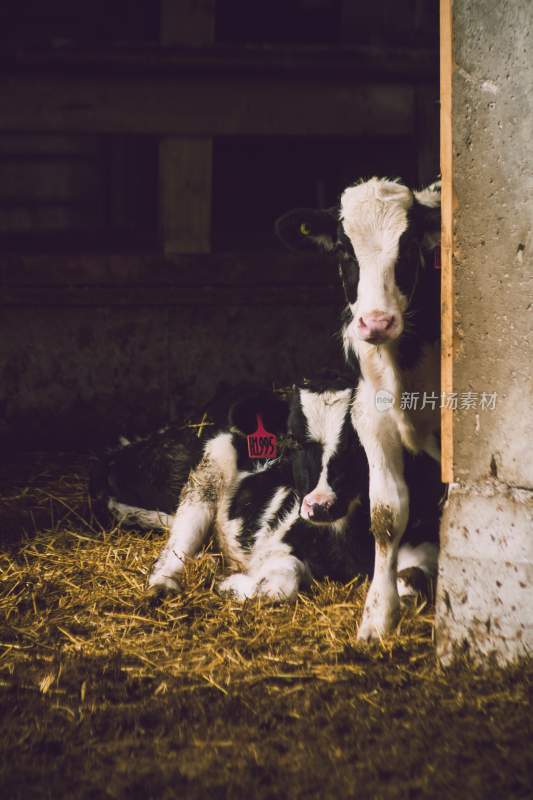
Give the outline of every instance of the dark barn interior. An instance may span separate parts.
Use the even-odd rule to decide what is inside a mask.
[[[338,331],[344,298],[333,257],[285,251],[274,235],[274,220],[292,207],[332,207],[348,184],[374,175],[402,178],[411,188],[430,184],[439,173],[439,2],[433,0],[91,0],[4,0],[0,5],[0,679],[0,795],[7,800],[35,798],[273,800],[523,798],[531,796],[530,721],[531,661],[486,670],[461,653],[446,670],[436,658],[433,608],[418,600],[404,608],[393,636],[367,643],[356,638],[369,583],[366,574],[345,582],[317,580],[291,604],[220,596],[216,589],[225,567],[222,556],[209,546],[185,566],[182,592],[155,604],[146,595],[146,581],[167,533],[101,525],[87,496],[90,458],[123,435],[143,434],[170,420],[202,435],[206,404],[228,384],[259,382],[283,388],[315,368],[342,364]]]
[[[257,5],[238,0],[196,3],[114,1],[106,3],[8,1],[2,4],[0,27],[4,106],[0,119],[0,224],[2,305],[0,431],[5,442],[29,449],[88,449],[126,432],[145,432],[165,420],[191,418],[224,381],[259,380],[284,385],[318,364],[338,361],[337,328],[343,298],[334,265],[323,258],[288,255],[274,239],[273,220],[292,206],[332,206],[345,186],[362,176],[400,176],[412,186],[431,182],[438,172],[438,4],[421,0],[384,0],[371,4],[323,0],[289,0]]]

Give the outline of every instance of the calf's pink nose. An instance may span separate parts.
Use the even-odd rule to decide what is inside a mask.
[[[370,334],[385,333],[391,329],[394,323],[394,316],[379,312],[374,312],[367,315],[363,315],[359,320],[359,327],[364,331]]]
[[[302,504],[302,511],[309,517],[313,517],[318,510],[327,510],[335,503],[335,495],[324,492],[313,492],[304,497]]]

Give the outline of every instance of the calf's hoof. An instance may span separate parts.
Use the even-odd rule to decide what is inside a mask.
[[[243,573],[234,573],[219,583],[217,589],[220,594],[229,595],[238,601],[243,601],[256,595],[257,591],[257,582],[249,576]]]
[[[385,608],[373,605],[368,608],[368,600],[363,613],[363,617],[357,633],[357,640],[365,642],[375,640],[380,640],[390,634],[393,633],[399,621],[400,613],[400,607],[399,600]]]
[[[145,595],[148,600],[157,601],[176,594],[181,591],[181,586],[175,578],[164,576],[158,577],[154,576],[149,579]]]

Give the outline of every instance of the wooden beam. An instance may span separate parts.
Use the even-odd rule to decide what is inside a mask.
[[[294,285],[289,293],[283,286],[232,286],[203,285],[196,287],[165,286],[121,287],[16,287],[0,288],[0,307],[44,308],[53,307],[171,307],[175,306],[214,307],[304,307],[313,306],[331,308],[334,303],[341,301],[338,285],[324,286]]]
[[[197,289],[216,281],[216,286],[253,288],[259,294],[269,286],[279,287],[284,293],[293,294],[301,285],[316,286],[318,290],[329,285],[337,286],[340,300],[342,293],[337,274],[337,265],[334,257],[320,253],[262,249],[256,252],[227,252],[205,255],[181,255],[165,258],[149,249],[144,252],[138,247],[132,252],[118,250],[91,252],[79,246],[79,238],[74,238],[66,252],[54,252],[45,238],[39,237],[32,252],[7,254],[5,243],[0,249],[0,288],[9,291],[25,288],[40,287],[49,289],[69,287],[83,289],[94,287],[122,290],[128,288],[159,288],[164,292],[166,287]],[[29,240],[26,236],[26,248]]]
[[[161,140],[159,150],[159,230],[162,247],[166,256],[175,253],[207,253],[211,250],[212,190],[212,172],[213,140],[209,137],[194,138],[174,137]],[[161,0],[160,42],[163,46],[180,45],[198,46],[212,43],[214,36],[215,13],[214,0]]]
[[[453,392],[453,344],[454,322],[453,285],[453,151],[452,128],[452,84],[453,62],[453,33],[452,18],[453,0],[440,0],[440,84],[441,106],[441,168],[442,184],[441,281],[441,295],[442,299],[441,314],[441,343],[442,347],[441,364],[441,391],[447,394]],[[453,409],[443,408],[441,414],[442,468],[442,480],[448,484],[454,481]]]
[[[85,48],[62,48],[23,50],[0,50],[0,72],[5,75],[32,74],[37,77],[52,74],[96,76],[107,79],[118,77],[129,78],[138,77],[195,78],[203,75],[212,78],[229,75],[236,76],[247,74],[262,79],[279,76],[284,80],[296,77],[304,77],[315,82],[319,80],[355,82],[433,83],[438,77],[438,53],[430,48],[416,48],[349,45],[336,46],[312,45],[237,45],[189,46],[171,45],[169,29],[160,32],[166,46],[129,47],[125,45],[94,50]],[[179,18],[174,16],[172,37],[175,42],[179,32]],[[170,5],[179,6],[181,0],[176,0]]]
[[[0,82],[0,132],[37,132],[97,134],[146,134],[166,136],[283,135],[347,136],[370,135],[412,135],[414,127],[414,87],[406,84],[357,84],[350,78],[334,80],[310,80],[304,77],[286,77],[282,74],[259,78],[240,73],[236,75],[181,77],[132,75],[106,78],[62,72],[56,75],[22,74],[3,78]]]
[[[191,139],[175,137],[161,140],[159,148],[159,227],[160,237],[165,255],[177,253],[209,253],[211,245],[211,223],[212,143],[210,139]]]

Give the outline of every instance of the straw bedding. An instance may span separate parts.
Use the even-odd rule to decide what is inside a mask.
[[[344,584],[318,582],[293,605],[272,606],[255,600],[242,605],[216,595],[216,584],[225,570],[220,556],[208,549],[188,567],[182,595],[153,606],[144,596],[146,575],[164,540],[164,534],[102,529],[92,515],[87,496],[87,458],[29,457],[10,464],[1,477],[0,632],[1,758],[3,797],[189,797],[193,798],[370,797],[527,797],[531,787],[529,694],[533,669],[527,660],[505,670],[490,664],[481,671],[461,656],[453,667],[444,671],[434,662],[432,614],[424,605],[406,610],[396,635],[379,645],[359,645],[355,635],[367,586],[366,577]]]

